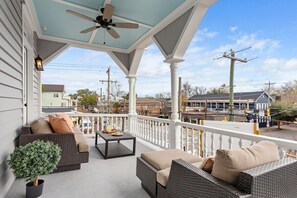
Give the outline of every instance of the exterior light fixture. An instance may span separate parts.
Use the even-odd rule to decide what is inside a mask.
[[[40,58],[39,54],[37,58],[35,58],[35,66],[37,71],[44,71],[43,66],[43,62],[42,58]]]

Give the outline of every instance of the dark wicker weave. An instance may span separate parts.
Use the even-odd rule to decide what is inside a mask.
[[[156,197],[157,195],[157,185],[156,178],[157,170],[152,166],[144,160],[138,156],[137,161],[136,176],[141,180],[141,184],[142,186],[151,197]]]
[[[22,128],[22,132],[19,138],[19,144],[20,146],[25,145],[34,141],[37,140],[51,141],[60,146],[62,150],[61,155],[61,159],[56,170],[53,172],[59,172],[73,170],[80,169],[80,167],[81,163],[85,163],[88,162],[89,158],[89,152],[78,152],[78,150],[74,136],[74,134],[59,134],[55,133],[51,134],[32,134],[30,126],[25,126]]]
[[[291,158],[287,158],[266,164],[241,172],[236,187],[218,179],[196,167],[182,160],[173,160],[168,182],[166,188],[157,183],[156,178],[156,169],[139,157],[137,160],[137,175],[140,179],[145,190],[149,191],[150,197],[167,198],[227,198],[238,197],[243,198],[247,197],[258,198],[297,198],[297,161]]]
[[[263,165],[241,172],[238,182],[237,188],[220,180],[182,160],[176,160],[172,162],[171,170],[166,189],[166,193],[165,197],[172,198],[184,198],[207,197],[211,198],[216,197],[237,197],[270,198],[297,198],[297,161],[293,159],[283,159],[281,160]]]

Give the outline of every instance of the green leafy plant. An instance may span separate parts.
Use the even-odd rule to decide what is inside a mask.
[[[34,186],[38,186],[38,176],[48,174],[55,170],[61,157],[61,148],[53,143],[49,141],[46,142],[44,141],[37,140],[24,146],[21,146],[15,149],[13,153],[10,156],[10,160],[8,160],[9,167],[13,169],[13,172],[17,179],[23,178],[27,181],[32,181]]]

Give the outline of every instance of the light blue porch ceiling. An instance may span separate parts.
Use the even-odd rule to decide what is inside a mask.
[[[104,47],[105,46],[111,47],[122,50],[128,49],[148,32],[152,29],[186,1],[187,0],[111,0],[109,3],[115,7],[115,11],[113,17],[113,21],[122,22],[134,22],[140,24],[138,29],[130,29],[114,28],[119,34],[121,38],[117,39],[112,38],[106,31],[107,30],[101,28],[97,31],[95,36],[91,39],[92,32],[86,34],[82,34],[79,32],[96,24],[65,12],[69,9],[94,18],[103,14],[99,11],[105,2],[102,0],[32,0],[38,20],[40,28],[40,34],[54,38],[60,38],[72,41],[78,41],[83,43],[87,43]]]

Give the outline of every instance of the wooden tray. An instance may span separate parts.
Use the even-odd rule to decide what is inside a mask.
[[[111,136],[122,136],[124,134],[120,132],[116,132],[111,134],[113,135]]]

